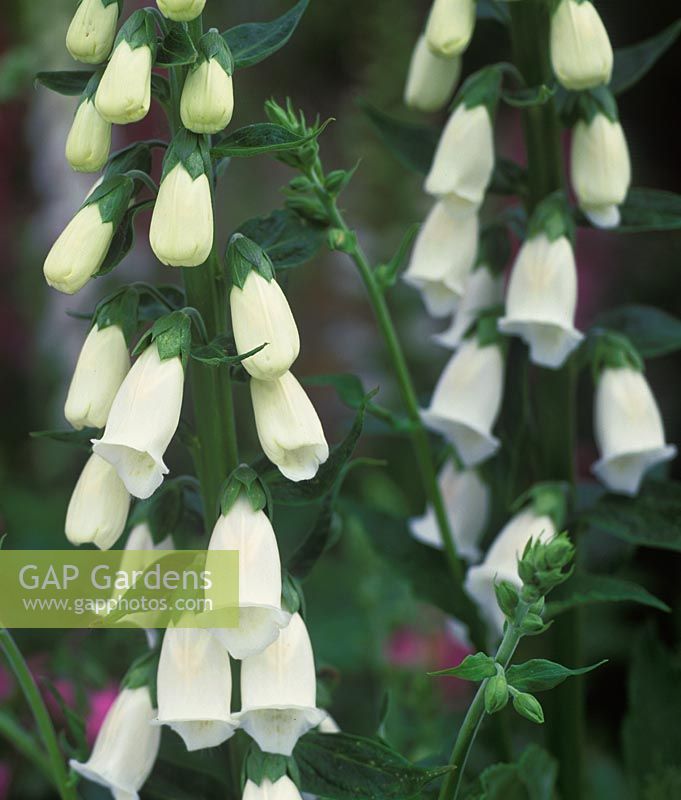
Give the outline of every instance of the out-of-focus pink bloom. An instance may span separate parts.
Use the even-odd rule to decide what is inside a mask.
[[[51,717],[59,724],[63,724],[65,721],[58,699],[53,690],[38,678],[38,682],[42,692],[44,700]],[[56,691],[61,698],[64,704],[70,708],[74,708],[76,699],[74,686],[72,682],[66,679],[57,678],[51,681],[51,685]]]
[[[109,709],[118,695],[118,687],[113,684],[102,689],[92,692],[89,696],[89,710],[86,725],[86,739],[91,746],[94,742],[104,719]]]
[[[5,762],[0,762],[0,800],[9,800],[12,776],[12,771],[10,765]]]
[[[10,672],[3,668],[0,668],[0,703],[2,703],[9,699],[13,693],[15,685],[14,680]]]
[[[429,652],[429,641],[425,635],[409,627],[404,627],[395,631],[387,642],[385,653],[387,661],[393,666],[408,667],[427,667]]]

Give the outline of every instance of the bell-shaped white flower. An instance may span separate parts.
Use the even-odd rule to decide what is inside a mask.
[[[272,380],[280,377],[287,372],[299,355],[300,341],[296,323],[285,295],[275,278],[268,280],[255,270],[251,270],[242,288],[236,285],[231,288],[230,304],[233,329],[237,352],[241,355],[249,352],[264,344],[265,348],[241,362],[251,376],[260,380]]]
[[[632,368],[606,368],[598,378],[594,412],[594,430],[601,458],[593,466],[594,473],[611,491],[633,496],[638,492],[645,473],[655,465],[671,460],[676,456],[677,450],[675,446],[666,444],[662,418],[655,399],[643,374]]]
[[[474,264],[477,250],[479,223],[475,209],[463,207],[459,204],[440,201],[434,205],[416,239],[409,264],[403,276],[405,282],[419,290],[428,313],[435,317],[447,316],[456,308]]]
[[[508,581],[520,588],[522,584],[517,571],[517,563],[523,552],[525,546],[530,539],[549,541],[556,533],[556,527],[551,517],[547,515],[538,515],[529,507],[513,517],[498,535],[481,564],[470,568],[466,574],[465,589],[478,605],[482,614],[496,633],[500,635],[503,631],[504,615],[497,603],[495,591],[495,584],[503,580]]]
[[[67,420],[77,431],[87,427],[101,428],[105,425],[115,396],[130,368],[130,358],[126,341],[122,329],[117,325],[110,325],[101,329],[95,324],[90,331],[82,347],[71,382],[65,404],[64,413]]]
[[[476,0],[434,0],[427,22],[425,33],[428,45],[433,53],[446,57],[450,57],[461,54],[468,46],[473,34],[476,16]]]
[[[610,83],[614,57],[607,31],[596,9],[589,0],[560,0],[551,20],[550,41],[551,60],[556,77],[566,89],[578,91]]]
[[[205,172],[193,179],[180,160],[162,180],[153,212],[149,234],[151,247],[158,259],[164,264],[175,266],[198,266],[207,260],[213,245],[214,228],[211,189]]]
[[[458,470],[450,460],[442,470],[438,479],[440,489],[451,525],[454,540],[458,554],[467,561],[476,562],[480,557],[480,542],[487,525],[491,504],[490,488],[475,470]],[[414,538],[430,546],[442,549],[443,544],[435,513],[430,506],[422,517],[410,520],[410,529]]]
[[[68,541],[75,545],[92,543],[102,550],[108,550],[115,544],[124,531],[130,504],[130,496],[115,470],[108,462],[93,453],[89,459],[80,475],[71,497],[66,515],[65,532]]]
[[[174,548],[174,544],[172,535],[168,535],[159,542],[154,544],[152,532],[147,523],[143,522],[134,526],[130,532],[125,546],[125,550],[130,551],[151,551],[155,550],[160,551],[171,550]]]
[[[502,275],[497,275],[482,263],[472,271],[466,282],[462,298],[450,326],[446,331],[434,335],[433,339],[443,346],[455,350],[459,346],[466,333],[477,318],[481,310],[497,305],[503,300],[504,281]]]
[[[306,627],[300,615],[294,614],[288,626],[282,630],[278,639],[263,652],[242,661],[241,680],[242,711],[235,715],[241,726],[257,743],[262,751],[291,755],[298,739],[308,731],[320,724],[327,712],[316,708],[316,675],[312,647]]]
[[[161,361],[156,344],[152,344],[139,357],[124,380],[113,402],[102,439],[93,442],[93,451],[113,465],[128,490],[133,496],[144,499],[150,497],[161,484],[168,470],[163,460],[164,454],[178,426],[183,396],[184,372],[179,356]]]
[[[482,203],[493,172],[495,162],[493,129],[489,109],[483,104],[467,107],[466,102],[461,101],[447,123],[440,138],[431,168],[425,183],[425,192],[438,197],[454,196],[464,201],[477,205]]]
[[[92,98],[87,98],[79,104],[66,142],[65,151],[66,159],[74,170],[82,172],[95,172],[100,170],[108,160],[111,143],[111,123],[102,118],[96,108]]]
[[[82,0],[78,6],[67,31],[66,42],[66,47],[73,58],[84,63],[98,64],[104,61],[111,51],[115,37],[119,11],[119,5],[117,0],[106,3],[101,0]]]
[[[144,686],[134,689],[124,688],[107,713],[96,739],[93,751],[87,762],[83,763],[73,760],[69,762],[72,769],[85,778],[109,789],[115,800],[138,800],[138,793],[153,769],[160,745],[160,729],[150,724],[155,715],[148,688]]]
[[[199,66],[188,74],[182,91],[180,108],[182,123],[187,129],[200,134],[213,134],[225,129],[231,120],[234,108],[233,79],[215,59],[209,59],[201,62]]]
[[[295,784],[288,776],[284,775],[273,783],[267,778],[263,778],[262,782],[259,786],[254,781],[248,780],[244,789],[243,800],[302,800],[301,794]]]
[[[410,64],[405,88],[404,101],[408,107],[425,112],[432,112],[440,110],[445,106],[460,78],[462,65],[460,56],[446,58],[433,53],[428,46],[425,35],[421,35],[418,40],[414,49]]]
[[[498,450],[500,443],[491,433],[501,406],[504,378],[504,358],[499,346],[494,344],[481,347],[474,337],[465,340],[446,366],[438,382],[429,409],[422,411],[422,418],[426,426],[441,433],[454,445],[461,460],[467,468],[487,460]]]
[[[281,608],[281,591],[282,585],[280,557],[276,537],[269,520],[263,511],[254,511],[249,501],[242,492],[227,514],[219,517],[210,539],[209,550],[237,550],[239,554],[239,628],[222,628],[214,630],[214,635],[235,659],[243,659],[261,652],[276,640],[280,632],[290,621],[290,614]],[[210,562],[210,551],[207,558],[207,569]]]
[[[230,709],[232,685],[229,655],[208,630],[170,627],[165,632],[161,652],[157,678],[158,712],[157,723],[170,726],[183,740],[188,750],[193,751],[218,746],[232,736],[237,726]]]
[[[135,122],[144,118],[149,111],[151,98],[151,75],[153,60],[151,48],[145,44],[133,49],[126,39],[121,39],[117,44],[104,72],[95,96],[95,104],[98,112],[107,121],[121,125]]]
[[[193,20],[201,14],[205,6],[206,0],[156,0],[159,9],[164,16],[175,21],[189,21]]]
[[[320,420],[312,403],[300,384],[291,373],[287,372],[276,380],[261,381],[254,378],[250,382],[252,402],[259,441],[267,458],[274,463],[285,477],[292,481],[300,481],[312,479],[316,475],[320,465],[328,459],[329,449]]]
[[[506,314],[499,322],[499,329],[507,334],[520,336],[530,347],[530,358],[536,364],[555,369],[560,367],[583,339],[583,335],[574,328],[573,322],[577,301],[577,275],[574,255],[570,241],[563,235],[551,242],[546,234],[542,233],[525,241],[514,265],[507,292]]]
[[[620,221],[619,206],[625,201],[631,182],[631,164],[627,142],[621,124],[616,120],[611,120],[604,114],[598,112],[590,122],[579,120],[573,129],[571,153],[571,181],[581,209],[595,226],[603,228],[616,227]]]
[[[54,288],[66,294],[74,294],[80,290],[101,267],[107,255],[114,233],[113,221],[103,222],[98,204],[92,203],[80,209],[62,232],[52,247],[45,260],[43,270],[47,283]]]

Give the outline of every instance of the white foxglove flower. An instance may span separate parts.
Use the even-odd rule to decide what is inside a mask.
[[[66,159],[74,170],[82,172],[95,172],[100,170],[108,160],[111,143],[111,123],[101,117],[95,106],[93,98],[86,98],[79,104],[66,142],[65,151]]]
[[[205,6],[206,0],[157,0],[158,7],[164,16],[175,21],[189,21],[193,20],[201,14]]]
[[[446,104],[459,80],[461,73],[461,60],[460,56],[445,58],[432,52],[428,46],[425,35],[421,35],[418,40],[414,49],[410,64],[405,88],[404,101],[408,107],[425,112],[433,112],[442,109]]]
[[[447,330],[433,336],[434,340],[443,346],[455,350],[460,344],[466,333],[477,318],[480,311],[486,308],[497,305],[502,302],[504,283],[502,276],[496,274],[484,264],[480,264],[473,271],[467,279],[462,297],[451,324]]]
[[[504,358],[500,347],[494,343],[481,347],[476,338],[472,337],[464,341],[445,367],[437,385],[429,408],[421,413],[426,426],[441,433],[456,447],[459,457],[467,468],[489,459],[498,449],[501,443],[491,433],[501,406],[504,378]]]
[[[438,479],[440,490],[443,497],[458,554],[467,561],[476,562],[480,557],[480,541],[488,522],[491,504],[490,489],[475,470],[459,471],[450,460],[442,470]],[[414,538],[428,545],[442,549],[443,545],[435,513],[429,506],[424,516],[410,520],[410,529]]]
[[[242,661],[241,680],[242,709],[236,716],[241,726],[257,743],[262,751],[291,756],[297,740],[308,731],[320,724],[327,714],[316,707],[316,675],[312,648],[306,627],[300,615],[295,613],[287,627],[282,630],[278,639],[263,652]]]
[[[327,734],[331,734],[340,733],[341,729],[335,720],[328,712],[326,716],[319,725],[317,729],[319,733]]]
[[[447,123],[440,138],[431,168],[425,183],[425,191],[433,196],[440,197],[453,196],[477,206],[481,204],[492,176],[495,160],[492,121],[488,108],[483,103],[468,107],[464,96]]]
[[[117,393],[110,411],[103,437],[94,442],[93,451],[113,465],[129,492],[136,497],[144,499],[151,496],[161,484],[168,470],[163,460],[164,454],[178,426],[183,396],[184,370],[179,356],[161,360],[156,344],[151,344],[133,365]]]
[[[520,588],[522,584],[517,571],[517,562],[530,538],[548,541],[556,534],[556,525],[549,515],[538,515],[531,508],[527,508],[512,518],[498,535],[488,551],[482,564],[469,568],[465,582],[465,589],[478,605],[482,614],[499,636],[503,631],[504,615],[497,603],[494,585],[503,580],[508,581]]]
[[[147,523],[143,522],[134,526],[130,532],[125,546],[125,550],[130,551],[160,551],[171,550],[174,548],[174,544],[172,535],[168,535],[158,543],[154,543],[152,532]]]
[[[597,113],[591,121],[579,120],[573,130],[571,152],[571,181],[581,209],[595,226],[603,228],[616,227],[620,221],[619,206],[625,201],[631,182],[631,164],[627,142],[621,125],[617,119],[612,120],[603,113]]]
[[[475,262],[479,228],[477,212],[473,209],[463,209],[460,205],[439,201],[431,210],[415,241],[409,265],[403,276],[404,281],[420,291],[428,313],[435,317],[446,316],[454,310],[461,296]]]
[[[138,800],[138,793],[151,773],[158,754],[160,742],[160,729],[150,724],[155,715],[148,688],[144,687],[122,690],[107,713],[94,745],[93,751],[87,762],[83,763],[73,760],[69,762],[72,769],[85,778],[109,789],[115,800]]]
[[[591,2],[582,0],[560,0],[551,20],[550,42],[551,60],[556,77],[566,89],[578,91],[610,83],[614,57],[608,34],[597,11]]]
[[[73,58],[82,62],[96,64],[103,62],[111,51],[115,37],[120,7],[120,0],[82,0],[78,6],[67,31],[66,42],[66,47]]]
[[[244,789],[243,800],[301,800],[301,795],[295,784],[288,776],[284,775],[273,783],[267,778],[263,778],[262,783],[258,785],[252,781],[248,780]]]
[[[164,636],[158,670],[157,684],[158,702],[158,723],[167,725],[180,735],[189,751],[218,746],[231,737],[237,727],[230,709],[232,687],[231,668],[228,654],[208,630],[172,627],[167,629]]]
[[[473,34],[476,16],[476,5],[475,0],[434,0],[428,19],[426,27],[426,39],[432,52],[445,57],[450,57],[461,54],[468,46]]]
[[[265,381],[254,379],[250,381],[252,402],[259,441],[267,458],[274,463],[285,477],[292,481],[300,481],[312,479],[316,475],[320,465],[328,459],[329,449],[320,420],[307,394],[293,375],[288,371],[278,379]]]
[[[594,412],[594,426],[597,443],[601,457],[593,466],[593,472],[612,491],[633,496],[638,492],[645,473],[655,465],[668,461],[676,456],[677,450],[675,446],[666,444],[663,423],[657,403],[643,374],[635,368],[606,368],[598,378]]]
[[[263,510],[255,511],[243,492],[226,514],[219,517],[210,539],[209,550],[237,550],[239,554],[239,628],[222,628],[214,630],[214,634],[234,658],[241,659],[257,654],[273,643],[290,620],[290,614],[281,608],[281,591],[282,585],[280,557],[276,537],[269,520]],[[206,563],[209,570],[210,551]]]
[[[300,341],[296,323],[285,295],[274,277],[267,279],[254,269],[248,273],[242,288],[234,283],[230,295],[230,309],[237,352],[242,355],[266,344],[259,352],[241,362],[252,377],[262,380],[272,380],[280,377],[287,372],[299,355]]]
[[[115,470],[108,462],[93,453],[86,464],[76,484],[70,500],[66,516],[65,531],[68,541],[75,545],[92,543],[102,550],[109,550],[117,541],[124,531],[130,504],[130,496]]]
[[[65,418],[77,431],[87,427],[101,428],[105,425],[115,396],[130,368],[130,358],[126,341],[122,329],[117,325],[109,325],[101,329],[95,324],[90,331],[82,347],[70,385],[64,409]]]
[[[203,35],[199,43],[199,60],[189,71],[182,90],[180,111],[183,124],[187,129],[200,134],[214,134],[224,129],[231,120],[234,108],[233,78],[234,63],[230,51],[221,35],[214,29]]]
[[[583,335],[575,329],[573,323],[577,301],[577,275],[574,255],[571,244],[566,236],[561,236],[552,241],[544,232],[527,240],[521,249],[515,262],[508,287],[506,303],[506,314],[499,322],[499,329],[507,334],[520,336],[530,347],[530,357],[533,362],[545,367],[556,369],[563,365],[570,354],[582,341]]]

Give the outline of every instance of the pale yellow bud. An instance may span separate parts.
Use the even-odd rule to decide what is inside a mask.
[[[232,117],[234,106],[233,80],[214,58],[204,62],[196,69],[191,71],[186,78],[181,97],[181,118],[184,126],[195,133],[204,134],[214,134],[224,129],[229,123]]]
[[[461,74],[461,57],[445,58],[435,54],[429,49],[425,36],[421,36],[415,46],[410,64],[405,90],[404,101],[408,107],[425,112],[437,111],[443,108],[452,94]]]
[[[111,141],[111,123],[103,119],[97,110],[92,99],[88,97],[78,106],[71,129],[67,138],[65,151],[66,159],[74,170],[82,172],[95,172],[100,170],[106,162],[109,156]]]
[[[205,6],[206,0],[157,0],[158,7],[164,16],[175,21],[191,21],[201,14]]]
[[[428,45],[433,53],[446,57],[450,57],[461,54],[467,47],[473,35],[476,15],[476,5],[475,0],[434,0],[426,26],[426,37]]]
[[[115,1],[104,7],[102,0],[82,0],[75,13],[68,30],[66,40],[66,47],[73,58],[82,62],[96,64],[103,62],[109,54],[113,45],[118,17],[118,5]]]
[[[111,123],[126,124],[138,121],[145,117],[149,110],[151,98],[151,81],[152,59],[150,48],[145,45],[132,49],[127,41],[122,40],[116,47],[103,75],[96,93],[95,104],[100,115]]]
[[[613,52],[607,32],[597,11],[591,2],[578,2],[574,0],[562,0],[553,15],[551,23],[550,44],[552,65],[557,78],[564,87],[570,90],[582,90],[610,83],[613,66]]]

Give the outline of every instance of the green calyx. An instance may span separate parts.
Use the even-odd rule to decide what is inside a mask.
[[[643,359],[629,338],[622,334],[612,331],[600,330],[595,333],[595,344],[591,346],[592,368],[593,378],[596,383],[605,369],[631,369],[644,373],[645,367]]]
[[[474,270],[485,265],[494,275],[500,275],[508,264],[511,257],[511,243],[508,229],[506,225],[493,223],[482,230],[480,237]]]
[[[574,222],[567,198],[563,192],[558,191],[545,198],[535,210],[529,222],[527,236],[528,240],[543,234],[552,242],[562,237],[566,237],[572,242],[574,238],[575,227]]]
[[[573,571],[574,547],[567,533],[563,532],[557,535],[547,542],[532,539],[528,542],[521,558],[518,563],[518,573],[523,583],[523,588],[521,592],[521,599],[528,603],[537,603],[553,589],[569,578]],[[532,629],[533,619],[529,623],[529,629],[524,633],[541,633],[545,628],[538,614],[537,615],[542,627],[536,630]]]
[[[271,499],[267,487],[256,472],[246,464],[240,464],[224,482],[220,495],[220,512],[225,517],[242,495],[247,499],[253,511],[258,512],[271,507]]]
[[[111,326],[117,326],[121,328],[128,346],[130,346],[138,327],[139,293],[130,287],[125,287],[99,303],[93,315],[92,323],[101,330]]]
[[[180,358],[184,369],[186,369],[191,350],[192,340],[192,321],[196,323],[200,331],[204,328],[203,321],[194,318],[197,313],[195,309],[187,308],[160,317],[140,340],[133,351],[134,356],[153,344],[157,346],[160,360],[167,360],[173,358]]]
[[[507,705],[509,697],[509,690],[503,665],[496,663],[496,674],[488,679],[485,686],[484,697],[485,709],[486,713],[491,715],[499,712]]]
[[[216,61],[225,72],[229,76],[233,75],[235,66],[233,57],[230,49],[224,39],[216,29],[212,28],[202,36],[198,44],[199,58],[197,62],[193,67],[194,70],[202,63],[212,60]]]
[[[163,162],[162,181],[180,162],[194,181],[203,174],[210,175],[211,171],[210,150],[205,136],[193,133],[185,129],[181,129],[174,137],[167,150]]]
[[[495,345],[505,349],[507,344],[507,340],[498,329],[498,319],[503,315],[504,311],[503,306],[495,306],[483,310],[477,320],[471,328],[467,336],[474,335],[476,336],[478,344],[481,348]]]
[[[138,689],[146,686],[149,691],[153,708],[157,707],[157,675],[160,656],[160,649],[154,648],[135,660],[130,667],[122,680],[121,685],[121,689]]]
[[[468,110],[479,106],[485,106],[490,114],[490,118],[494,120],[498,103],[500,97],[503,78],[503,69],[496,64],[485,68],[475,73],[466,80],[459,93],[455,105],[464,104]]]
[[[103,70],[99,69],[93,73],[80,97],[78,105],[79,106],[87,100],[94,102],[94,98],[103,74]]]
[[[118,7],[119,16],[122,11],[123,5],[123,0],[99,0],[105,8],[115,3]]]
[[[252,270],[268,281],[275,279],[275,269],[269,256],[259,245],[252,240],[239,233],[235,233],[231,238],[227,246],[226,257],[227,269],[233,284],[243,290],[243,287]]]
[[[118,174],[104,180],[86,199],[80,209],[97,203],[103,224],[111,222],[116,229],[120,223],[127,210],[135,188],[134,180],[126,175]]]
[[[527,505],[531,507],[534,514],[539,517],[548,516],[552,521],[557,529],[562,528],[565,524],[567,516],[568,502],[571,491],[570,484],[563,482],[543,482],[535,485],[521,495],[514,503],[512,507],[512,512],[518,512]]]
[[[151,9],[142,9],[137,11],[133,12],[120,29],[116,38],[114,45],[114,49],[125,40],[132,50],[145,46],[149,47],[152,57],[152,62],[155,58],[157,49],[157,40],[155,20]]]
[[[605,86],[600,86],[593,89],[581,92],[575,104],[574,113],[576,119],[591,123],[595,117],[601,114],[608,118],[612,122],[619,122],[619,117],[618,108],[616,100],[612,92]]]
[[[282,586],[281,605],[283,610],[287,611],[292,615],[299,612],[304,613],[304,597],[302,587],[298,579],[294,578],[287,569],[282,575]]]
[[[517,713],[536,724],[544,724],[544,713],[541,705],[537,699],[531,694],[519,691],[512,687],[508,687],[513,699],[513,706]]]
[[[248,780],[259,786],[266,780],[273,784],[286,775],[290,777],[296,785],[300,786],[300,775],[294,757],[262,752],[256,743],[252,742],[242,765],[242,788]]]

